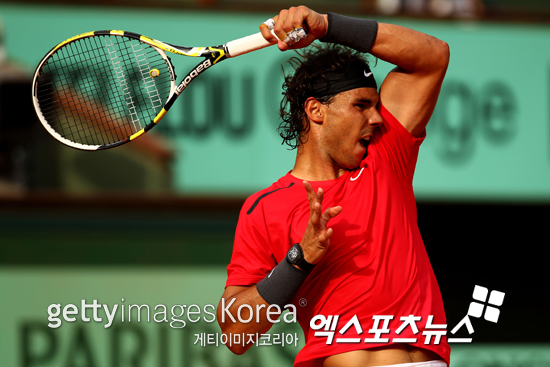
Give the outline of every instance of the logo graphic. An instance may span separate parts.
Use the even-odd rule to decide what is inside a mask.
[[[370,77],[372,74],[372,72],[367,73],[365,69],[364,73],[365,77]]]
[[[486,320],[497,324],[500,313],[498,308],[489,306],[485,309],[485,301],[490,305],[495,306],[502,306],[505,294],[506,293],[494,290],[490,294],[487,301],[488,289],[484,287],[476,285],[472,296],[474,300],[483,302],[484,303],[471,302],[466,316],[451,330],[451,334],[455,334],[461,327],[465,325],[469,334],[473,334],[474,330],[471,322],[469,316],[480,318],[483,314],[484,308],[485,312],[484,317]],[[473,338],[448,338],[448,342],[453,343],[470,343]]]
[[[417,325],[425,316],[409,315],[372,315],[372,328],[368,329],[367,334],[373,334],[375,337],[359,338],[355,337],[363,333],[363,328],[356,314],[338,331],[336,340],[335,337],[340,315],[316,315],[310,321],[310,328],[315,331],[314,336],[327,338],[326,344],[330,346],[333,342],[340,343],[386,343],[390,341],[389,335],[394,328],[395,323],[402,322],[394,333],[398,335],[408,327],[414,335],[419,334],[420,330]],[[505,293],[498,291],[491,291],[490,296],[487,288],[476,285],[472,296],[475,300],[483,303],[471,302],[467,315],[449,332],[454,335],[461,328],[465,326],[469,335],[475,333],[469,316],[480,318],[483,314],[486,320],[497,323],[500,312],[495,306],[502,306]],[[433,315],[428,315],[425,324],[424,329],[418,337],[396,337],[391,339],[393,343],[413,343],[422,342],[420,336],[425,336],[423,344],[439,345],[443,337],[448,336],[447,324],[435,324]],[[447,337],[447,343],[471,343],[473,338]],[[353,337],[342,337],[353,325],[356,332],[351,331]],[[308,303],[303,297],[300,301],[300,307]],[[492,306],[485,307],[485,302]],[[390,330],[390,322],[394,323]]]
[[[505,293],[496,290],[492,291],[487,301],[488,289],[484,287],[478,286],[476,285],[474,289],[473,295],[473,299],[484,303],[472,302],[471,301],[468,312],[468,316],[479,318],[482,316],[485,305],[484,304],[486,301],[489,305],[498,306],[502,306],[505,294]],[[500,313],[499,309],[495,307],[487,306],[484,316],[485,320],[495,323],[497,324]]]
[[[363,171],[364,167],[362,167],[359,173],[355,178],[351,177],[350,178],[351,181],[355,181],[361,174]]]

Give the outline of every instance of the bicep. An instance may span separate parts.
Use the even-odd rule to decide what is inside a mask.
[[[413,136],[417,137],[421,135],[432,115],[437,101],[446,70],[446,68],[430,72],[409,72],[396,66],[386,77],[380,89],[380,99],[385,107]]]

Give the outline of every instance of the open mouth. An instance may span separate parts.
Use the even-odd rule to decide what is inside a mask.
[[[360,143],[363,147],[367,148],[370,142],[370,139],[368,138],[366,139],[362,138],[364,139],[360,139]]]

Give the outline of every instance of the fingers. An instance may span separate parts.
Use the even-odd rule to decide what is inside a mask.
[[[297,28],[303,27],[304,21],[307,15],[306,11],[299,7],[292,7],[286,12],[286,16],[283,21],[282,16],[278,17],[281,18],[282,28],[283,31],[286,31],[287,35],[291,31]],[[283,39],[285,38],[280,38]]]
[[[316,194],[313,188],[310,183],[306,181],[303,181],[305,187],[308,195],[308,200],[310,208],[310,220],[317,228],[321,215],[321,206],[324,193],[321,187],[318,190]]]
[[[319,240],[323,246],[328,246],[328,241],[332,235],[334,229],[330,228],[326,229],[327,223],[328,225],[329,220],[335,217],[343,211],[341,205],[336,207],[328,208],[323,214],[320,222],[322,229],[321,233],[319,236]]]
[[[324,226],[326,226],[327,223],[328,225],[329,220],[337,216],[342,211],[342,207],[341,206],[337,206],[337,207],[328,208],[323,214],[321,219]]]
[[[287,9],[289,10],[284,9],[280,11],[279,15],[276,18],[278,19],[273,18],[275,22],[275,25],[273,31],[280,41],[279,41],[278,45],[279,49],[283,51],[288,49],[288,45],[282,40],[285,40],[287,36],[287,33],[291,32],[294,28],[289,24],[289,20],[293,19],[293,8]]]
[[[316,194],[311,184],[307,181],[303,181],[303,183],[308,195],[308,201],[310,202],[310,206],[314,200],[319,199],[320,199],[322,203],[322,199],[324,196],[324,192],[323,190],[320,186]]]
[[[275,38],[266,25],[260,25],[260,31],[266,40],[271,43],[278,43],[279,50],[284,51],[291,49],[305,47],[315,40],[316,37],[308,35],[306,38],[299,41],[295,44],[289,39],[287,39],[288,34],[297,28],[304,27],[308,23],[308,19],[322,16],[303,6],[280,10],[280,14],[272,18],[275,23],[273,30],[273,32],[276,36]],[[312,22],[315,24],[320,23],[317,21]]]
[[[260,26],[260,31],[262,35],[266,40],[272,44],[278,43],[279,40],[273,35],[268,27],[265,23],[262,23]]]
[[[308,194],[308,199],[310,199],[310,197],[315,195],[315,193],[312,186],[311,185],[308,181],[303,181],[304,186]]]
[[[324,231],[319,235],[318,239],[322,246],[327,247],[329,246],[329,240],[333,233],[333,229],[331,228],[327,229],[329,230]]]
[[[330,220],[340,214],[342,210],[341,206],[331,207],[322,212],[322,204],[325,194],[324,190],[319,187],[316,193],[311,185],[308,181],[303,181],[304,186],[307,193],[310,210],[310,218],[300,244],[301,244],[304,253],[304,257],[310,264],[315,264],[321,260],[326,252],[330,245],[330,239],[333,234],[333,228],[326,228]]]
[[[322,212],[322,204],[324,197],[325,193],[323,189],[319,187],[316,194],[313,188],[310,183],[306,181],[303,181],[305,187],[308,195],[308,200],[310,208],[310,221],[313,226],[318,230],[325,230],[327,225],[330,220],[338,215],[342,211],[342,207],[338,206],[329,208]]]

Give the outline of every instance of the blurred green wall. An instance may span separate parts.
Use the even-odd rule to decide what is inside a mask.
[[[438,37],[449,43],[451,50],[451,62],[436,111],[428,129],[428,137],[421,150],[414,184],[418,199],[533,201],[550,202],[550,115],[550,27],[515,24],[483,24],[471,22],[435,22],[387,19]],[[280,63],[293,54],[280,52],[274,47],[227,61],[196,79],[155,131],[171,138],[178,153],[173,165],[175,191],[184,194],[213,194],[246,195],[267,186],[292,168],[296,152],[286,150],[276,132],[278,124],[277,109],[281,94]],[[9,55],[32,69],[49,49],[63,40],[85,31],[104,29],[120,29],[133,31],[176,44],[192,46],[215,45],[256,32],[259,24],[271,14],[212,13],[174,10],[68,7],[2,4],[0,10],[4,26],[5,41]],[[197,60],[175,56],[174,61],[180,78]],[[373,71],[380,82],[391,67],[379,60]]]

